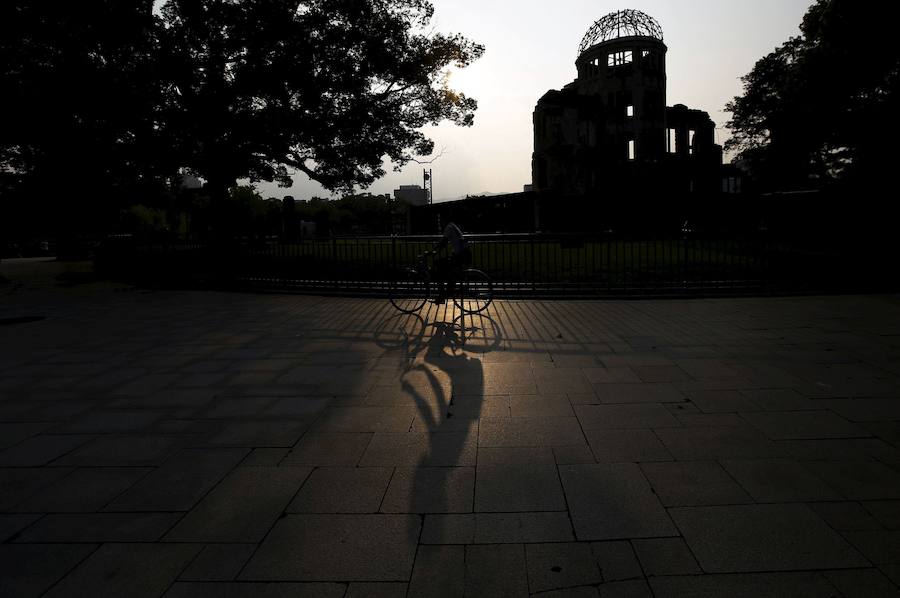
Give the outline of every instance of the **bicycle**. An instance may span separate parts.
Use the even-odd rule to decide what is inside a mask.
[[[390,285],[389,298],[392,305],[402,313],[415,313],[421,310],[430,297],[432,273],[433,269],[429,267],[427,259],[429,255],[433,256],[436,252],[426,252],[417,256],[415,264],[400,269],[395,275]],[[473,314],[483,312],[493,300],[493,286],[491,278],[481,270],[469,268],[461,270],[457,279],[453,302],[463,312]]]

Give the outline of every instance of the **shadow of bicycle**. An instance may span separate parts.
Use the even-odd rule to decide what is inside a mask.
[[[503,336],[500,326],[487,314],[463,314],[457,309],[431,310],[421,315],[395,316],[386,320],[376,333],[376,342],[396,359],[396,375],[403,402],[416,407],[416,414],[408,435],[409,461],[401,459],[382,507],[383,512],[416,514],[471,513],[473,507],[478,426],[485,400],[485,385],[482,355],[501,348]]]

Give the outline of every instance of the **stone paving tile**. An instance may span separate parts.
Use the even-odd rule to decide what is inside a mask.
[[[381,300],[167,293],[121,294],[53,307],[59,299],[45,300],[51,313],[66,313],[36,336],[18,339],[19,347],[0,378],[0,458],[20,455],[8,465],[52,464],[54,478],[33,467],[0,468],[0,509],[87,513],[103,508],[132,481],[123,472],[174,467],[184,456],[183,447],[235,442],[244,456],[236,472],[248,467],[358,467],[374,434],[429,433],[421,448],[394,452],[398,464],[425,465],[422,451],[446,442],[451,456],[468,450],[452,436],[480,439],[460,490],[427,468],[407,476],[407,490],[395,486],[395,508],[429,513],[407,519],[412,528],[424,520],[423,543],[450,542],[470,556],[481,551],[504,563],[498,550],[524,544],[571,543],[594,523],[586,515],[616,516],[624,503],[630,512],[657,500],[670,507],[729,505],[753,500],[715,460],[724,460],[758,500],[805,500],[807,505],[760,505],[809,510],[812,540],[837,530],[878,561],[895,561],[900,431],[891,397],[899,397],[900,349],[888,334],[900,333],[900,313],[888,297],[849,297],[593,303],[497,302],[480,325],[497,330],[498,346],[480,338],[460,360],[441,344],[439,357],[377,346],[377,326],[390,307]],[[631,464],[638,499],[624,496],[622,475],[582,475],[583,499],[563,473],[564,495],[573,512],[472,513],[486,468],[513,470],[529,462],[534,470],[598,466],[580,427],[591,433],[633,430],[657,435],[676,462]],[[885,581],[870,568],[818,572],[801,581],[797,575],[653,576],[653,583],[682,580],[681,594],[755,595],[853,592],[877,595]],[[631,546],[654,547],[665,557],[665,546],[683,546],[672,523],[670,531],[591,544],[605,583],[569,586],[543,595],[651,595]],[[168,587],[171,595],[274,595],[301,593],[404,592],[412,574],[412,560],[400,576],[384,583],[294,579],[273,584],[182,581]],[[275,509],[249,488],[231,495],[248,503],[249,516],[227,501],[194,507],[184,520],[220,517],[232,531],[264,512],[265,532],[300,514],[277,518],[303,483],[301,478]],[[207,551],[207,576],[229,579],[244,563],[218,540],[197,545]],[[109,432],[135,429],[143,432],[103,436],[59,455],[43,436],[60,436],[59,431]],[[524,546],[510,559],[521,594],[528,592]],[[21,540],[38,521],[7,518],[7,527]],[[106,469],[122,473],[99,483],[96,493],[83,492],[94,474]],[[222,499],[229,483],[220,476],[200,484]],[[463,503],[463,514],[432,514],[426,507]],[[883,575],[900,581],[900,563],[880,562]],[[495,562],[481,573],[488,589],[501,568]],[[430,307],[424,316],[430,323],[454,316]],[[750,550],[774,523],[748,534]],[[282,438],[273,423],[301,425]],[[16,550],[45,548],[43,544],[4,544]],[[157,497],[178,493],[178,484],[168,483]],[[650,571],[678,572],[678,567],[649,566]],[[418,534],[415,529],[407,550],[413,555]],[[797,521],[776,530],[789,536]],[[241,385],[222,386],[229,375]],[[835,537],[814,547],[821,553]],[[126,396],[110,392],[125,385]],[[78,331],[91,327],[90,339]]]
[[[782,505],[744,505],[736,506],[671,508],[669,512],[704,571],[711,573],[729,573],[860,567],[868,566],[866,559],[804,505],[786,504]]]
[[[51,544],[29,545],[0,545],[0,596],[9,597],[39,597],[48,589],[95,550],[98,546],[89,544]]]
[[[877,460],[887,463],[900,463],[900,450],[882,440],[875,438],[863,438],[861,439],[831,439],[809,440],[785,440],[776,442],[784,456],[799,461],[855,461]]]
[[[585,465],[559,466],[559,470],[576,534],[578,540],[598,540],[672,536],[677,535],[677,531],[637,465],[633,464]]]
[[[245,447],[292,447],[312,424],[312,419],[292,418],[288,421],[244,421],[227,423],[217,432],[213,434],[202,444],[216,446]]]
[[[475,542],[476,521],[475,514],[431,514],[425,516],[420,543],[425,544],[470,544]]]
[[[235,579],[241,570],[256,550],[256,544],[208,544],[181,574],[179,579],[183,581],[201,581],[205,582],[218,581],[230,581]]]
[[[508,463],[492,465],[478,465],[475,488],[475,512],[558,511],[565,510],[566,505],[555,464],[543,464]]]
[[[731,459],[776,458],[782,456],[783,450],[779,445],[766,438],[751,428],[677,428],[657,429],[656,434],[677,461],[694,461],[712,459]]]
[[[548,393],[590,393],[594,389],[580,368],[558,368],[534,368],[533,373],[534,380],[539,394]]]
[[[597,430],[586,432],[586,436],[597,462],[604,463],[637,462],[672,461],[673,457],[652,430]]]
[[[66,598],[108,596],[121,596],[154,598],[163,594],[182,570],[200,551],[200,546],[184,544],[133,544],[104,544],[48,592],[46,596],[57,598]]]
[[[417,468],[397,468],[391,480],[381,508],[383,513],[471,513],[473,508],[475,477],[475,468],[467,467],[441,468],[425,467]]]
[[[103,436],[62,457],[53,463],[57,466],[158,466],[176,451],[184,445],[184,439],[172,436],[149,435],[145,436],[127,436]]]
[[[725,427],[738,428],[745,427],[747,422],[737,414],[725,413],[710,414],[702,413],[684,413],[675,415],[678,421],[683,427],[689,428],[706,427],[720,428]]]
[[[469,596],[494,596],[498,597],[515,596],[528,596],[525,551],[522,545],[509,544],[511,545],[471,545],[466,547],[465,559],[466,567],[464,595]]]
[[[900,501],[892,500],[884,501],[868,501],[863,503],[863,507],[884,527],[893,530],[900,529]]]
[[[264,409],[264,415],[278,417],[293,417],[311,415],[319,413],[332,404],[334,404],[335,400],[327,397],[322,398],[316,397],[288,397],[276,399],[269,407]]]
[[[553,397],[546,395],[519,395],[509,397],[510,412],[512,417],[570,417],[574,415],[571,403],[565,395]]]
[[[36,423],[14,423],[0,422],[0,449],[4,449],[13,446],[54,426],[54,422]]]
[[[176,513],[78,513],[76,514],[48,514],[19,535],[15,542],[24,543],[75,543],[118,542],[155,542],[180,519],[181,515]]]
[[[421,524],[419,517],[407,515],[304,515],[296,514],[279,519],[241,574],[239,579],[250,581],[404,581],[410,578]]]
[[[900,473],[882,464],[870,461],[819,461],[805,463],[806,467],[826,483],[847,498],[853,500],[869,500],[896,499],[900,498]]]
[[[34,514],[0,514],[0,544],[5,542],[30,525],[40,518],[40,515]]]
[[[95,438],[94,436],[82,435],[57,435],[41,434],[27,439],[15,445],[0,452],[0,467],[39,467],[48,464],[78,447]]]
[[[682,538],[658,538],[656,539],[637,539],[632,541],[635,550],[644,572],[648,576],[690,575],[702,573],[695,559],[690,550]]]
[[[478,441],[478,447],[516,447],[569,446],[585,444],[584,436],[578,421],[574,416],[563,418],[483,418],[480,423]]]
[[[547,447],[482,447],[478,449],[477,462],[478,467],[489,466],[522,465],[555,465],[554,449]]]
[[[338,466],[356,466],[373,437],[373,433],[307,433],[291,450],[283,461],[283,465]]]
[[[332,407],[324,411],[313,427],[314,432],[356,432],[408,432],[412,423],[416,411],[415,407]]]
[[[632,366],[632,369],[642,382],[649,383],[672,382],[676,382],[692,380],[691,376],[678,366]]]
[[[783,412],[811,410],[819,410],[830,407],[822,402],[809,399],[793,389],[788,388],[784,389],[744,389],[739,392],[753,401],[754,404],[766,411]]]
[[[642,384],[604,384],[594,385],[594,391],[601,403],[610,404],[657,403],[676,403],[685,401],[686,396],[671,383],[644,383]]]
[[[829,411],[806,411],[802,412],[785,412],[745,413],[741,416],[759,429],[768,437],[774,440],[791,440],[841,438],[856,438],[869,436],[868,432],[862,428]]]
[[[596,584],[602,582],[602,575],[588,543],[555,543],[553,544],[533,544],[525,545],[529,587],[532,593]]]
[[[581,445],[580,446],[554,447],[552,449],[555,460],[558,465],[590,464],[596,462],[593,454],[588,445]]]
[[[574,540],[572,525],[567,512],[535,512],[531,513],[478,513],[474,514],[473,539],[469,543],[486,544],[569,542]]]
[[[621,581],[602,584],[599,589],[602,598],[653,598],[651,590],[646,581],[642,580],[633,580],[631,581]]]
[[[900,419],[900,403],[895,399],[869,399],[860,398],[856,399],[826,399],[813,401],[822,408],[829,409],[851,422],[871,422],[894,421]]]
[[[808,503],[807,505],[832,528],[839,531],[878,530],[883,529],[881,523],[873,517],[867,509],[857,502],[826,502],[824,503]]]
[[[866,569],[862,570],[827,571],[822,574],[830,582],[847,598],[888,598],[900,595],[900,589],[882,573],[876,569]]]
[[[230,448],[228,449],[186,449],[179,452],[166,462],[114,500],[106,509],[112,511],[188,511],[212,488],[248,454],[248,449]]]
[[[329,583],[233,583],[213,582],[209,583],[195,582],[177,582],[164,594],[162,598],[291,598],[299,596],[313,598],[340,598],[346,594],[346,586],[342,584]]]
[[[377,513],[393,473],[393,468],[369,467],[360,468],[321,468],[314,470],[287,508],[288,513]]]
[[[819,573],[811,572],[789,573],[761,573],[753,574],[664,577],[652,578],[650,582],[655,598],[680,598],[685,596],[708,597],[728,596],[730,598],[758,598],[762,597],[805,598],[819,598],[835,596],[835,587]]]
[[[408,589],[408,584],[404,583],[385,583],[363,582],[355,582],[350,584],[347,591],[346,598],[406,598]]]
[[[591,543],[591,550],[603,577],[604,582],[610,582],[630,580],[644,577],[644,573],[633,549],[632,543],[628,541],[608,541]]]
[[[867,531],[852,531],[842,532],[849,542],[858,549],[872,562],[878,565],[887,564],[900,564],[900,532],[893,530],[869,530]]]
[[[67,434],[118,433],[135,432],[148,429],[156,422],[165,416],[166,412],[162,411],[132,410],[119,410],[101,409],[79,417],[70,422],[63,424],[53,429],[55,434]]]
[[[708,414],[723,413],[754,412],[762,408],[745,395],[735,390],[709,390],[703,391],[695,390],[686,392],[691,402],[703,412]]]
[[[255,417],[261,417],[265,409],[274,403],[278,399],[272,398],[240,397],[242,398],[220,398],[206,408],[198,412],[195,416],[202,418],[230,420],[252,419]]]
[[[375,433],[360,462],[361,467],[384,466],[394,466],[407,467],[421,465],[441,467],[474,466],[476,458],[476,433],[468,432],[454,432],[435,434],[420,432],[407,432],[403,433],[389,434]]]
[[[152,470],[148,468],[130,468],[106,467],[104,468],[81,468],[74,470],[70,474],[34,493],[24,502],[19,504],[14,510],[21,512],[96,512]]]
[[[726,460],[721,463],[724,468],[753,498],[757,502],[763,503],[786,502],[841,501],[842,496],[797,462],[785,460]]]
[[[466,567],[464,546],[431,546],[421,545],[418,549],[409,587],[409,597],[463,597],[465,588],[465,575]]]
[[[620,367],[596,367],[584,368],[582,371],[592,385],[599,384],[641,383],[641,379],[637,375],[629,366],[622,366]]]
[[[7,511],[30,496],[47,486],[71,473],[73,469],[65,468],[1,468],[0,473],[0,512]]]
[[[575,412],[584,430],[633,429],[642,429],[676,427],[682,426],[663,405],[645,404],[637,404],[635,405],[580,405],[576,407]]]
[[[291,449],[283,448],[257,448],[250,451],[244,459],[239,463],[243,467],[270,467],[279,466],[289,453]]]
[[[900,564],[895,565],[880,565],[879,570],[885,575],[896,585],[900,588],[900,568]]]
[[[258,542],[263,538],[310,473],[311,468],[297,467],[261,468],[236,468],[194,507],[164,538],[166,542],[220,542],[227,543]]]

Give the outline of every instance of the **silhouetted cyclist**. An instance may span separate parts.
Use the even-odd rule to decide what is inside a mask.
[[[438,292],[434,304],[444,304],[446,297],[452,297],[455,290],[456,279],[463,267],[471,264],[471,251],[467,240],[458,226],[451,222],[444,227],[443,238],[434,247],[434,253],[450,248],[449,254],[435,259],[434,269],[438,285]]]

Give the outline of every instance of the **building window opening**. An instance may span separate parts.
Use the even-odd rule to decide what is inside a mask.
[[[695,136],[696,132],[694,130],[690,130],[689,133],[688,145],[689,147],[689,154],[692,155],[694,154],[694,144]]]
[[[626,108],[626,116],[629,117],[634,117],[634,106],[629,104]]]
[[[647,58],[651,55],[651,51],[646,49],[645,49],[643,50],[642,51],[642,58]]]
[[[668,153],[673,154],[677,153],[677,140],[676,129],[671,128],[667,129],[668,135],[667,145]]]
[[[628,140],[628,160],[633,162],[636,158],[635,140]]]
[[[623,51],[611,53],[608,56],[608,67],[613,67],[633,63],[633,52],[629,50],[627,51]]]

